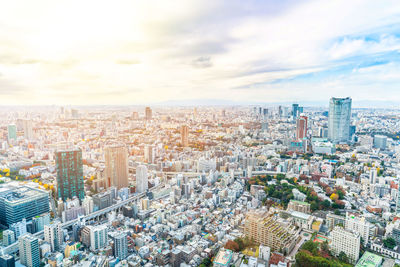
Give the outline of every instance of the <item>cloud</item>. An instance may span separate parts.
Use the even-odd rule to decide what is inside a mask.
[[[192,61],[192,65],[197,68],[207,68],[212,67],[212,65],[211,58],[208,56],[201,56],[203,57],[199,57]]]
[[[300,100],[326,100],[331,96],[344,94],[360,98],[397,98],[396,89],[398,82],[400,58],[400,2],[394,1],[355,0],[351,1],[256,1],[223,0],[219,1],[183,0],[134,2],[122,0],[112,3],[90,0],[84,2],[74,1],[26,1],[23,9],[12,1],[6,2],[0,12],[0,61],[1,85],[0,96],[6,96],[10,104],[24,104],[49,102],[57,104],[138,104],[193,98],[228,99],[234,101],[276,102],[293,98]]]

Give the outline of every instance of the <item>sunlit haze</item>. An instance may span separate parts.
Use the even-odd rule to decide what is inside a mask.
[[[119,104],[123,105],[174,102],[181,103],[197,100],[233,103],[257,103],[303,101],[323,103],[331,96],[352,96],[355,102],[370,101],[400,103],[399,85],[400,77],[400,1],[341,0],[337,1],[140,1],[28,1],[3,1],[0,10],[0,95],[5,103],[12,105],[70,105]]]

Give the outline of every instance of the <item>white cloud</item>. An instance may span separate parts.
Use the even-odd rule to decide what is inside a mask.
[[[349,77],[333,76],[327,81],[300,80],[292,79],[299,75],[329,70],[345,64],[347,58],[355,56],[366,57],[381,53],[400,49],[400,39],[390,32],[386,32],[386,26],[400,23],[400,3],[396,1],[309,1],[304,3],[279,1],[209,1],[112,1],[25,1],[21,2],[9,1],[3,4],[0,14],[0,87],[18,88],[18,95],[10,94],[8,89],[0,92],[12,104],[121,104],[157,102],[173,99],[204,98],[218,98],[253,101],[277,101],[294,96],[298,99],[323,98],[342,92],[358,95],[368,77],[362,75],[363,69],[357,70]],[[392,70],[379,73],[379,80],[389,92],[392,85],[388,81],[397,74],[392,65],[387,65]],[[379,38],[375,41],[367,41],[362,37],[370,33],[378,34]],[[269,82],[290,79],[284,84]]]

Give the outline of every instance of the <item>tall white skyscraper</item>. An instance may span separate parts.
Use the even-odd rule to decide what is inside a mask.
[[[60,249],[60,248],[63,243],[63,231],[60,222],[54,222],[53,224],[45,225],[44,228],[44,235],[45,241],[49,243],[52,251],[56,251]]]
[[[25,234],[20,237],[19,237],[18,241],[19,245],[20,263],[28,267],[39,267],[40,265],[40,258],[39,243],[38,239],[30,234]]]
[[[350,129],[351,109],[352,99],[348,97],[346,98],[331,98],[330,101],[329,108],[328,131],[328,137],[333,143],[348,142],[350,139]]]
[[[145,192],[148,188],[148,178],[147,167],[143,165],[138,165],[136,171],[136,192],[139,193]]]

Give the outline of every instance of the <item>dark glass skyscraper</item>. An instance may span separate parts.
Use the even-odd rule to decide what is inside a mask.
[[[57,186],[58,198],[61,198],[64,202],[67,198],[71,199],[75,196],[82,200],[84,197],[83,167],[82,156],[82,151],[79,149],[72,149],[68,150],[61,150],[56,152],[56,159],[57,181]]]

